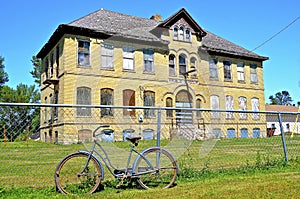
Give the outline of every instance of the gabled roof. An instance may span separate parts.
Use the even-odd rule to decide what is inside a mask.
[[[180,10],[158,25],[158,27],[169,28],[175,23],[182,18],[184,18],[186,21],[193,29],[198,36],[202,37],[206,35],[206,31],[203,30],[198,24],[190,15],[184,8],[180,9]]]
[[[181,18],[184,18],[187,23],[191,26],[198,36],[202,37],[202,49],[212,53],[225,54],[223,55],[263,61],[269,59],[266,57],[260,56],[233,43],[202,29],[183,7],[172,16],[162,22],[151,19],[143,18],[138,17],[115,12],[101,9],[67,24],[61,24],[52,35],[47,43],[43,47],[37,55],[37,57],[42,58],[54,47],[64,34],[74,34],[93,37],[94,38],[102,38],[106,39],[111,38],[118,39],[135,42],[139,42],[165,49],[168,47],[168,42],[161,39],[157,31],[159,32],[161,28],[170,28],[170,26]]]

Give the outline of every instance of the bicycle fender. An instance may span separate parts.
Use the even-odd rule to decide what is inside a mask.
[[[136,167],[137,161],[141,158],[142,158],[141,154],[142,156],[143,155],[147,152],[154,149],[161,149],[159,150],[164,151],[170,154],[171,156],[175,161],[175,162],[177,166],[177,162],[175,157],[167,150],[160,147],[152,147],[148,148],[144,150],[140,153],[141,155],[140,155],[139,155],[135,158],[132,168],[133,173],[136,169]],[[178,171],[177,169],[177,174],[178,172]],[[178,166],[176,167],[178,168]]]
[[[97,157],[92,154],[92,156],[97,162],[99,164],[103,175],[101,176],[101,180],[105,179],[104,178],[104,168],[101,162]],[[82,154],[90,155],[90,152],[89,151],[79,150],[77,151],[80,153],[84,153]]]

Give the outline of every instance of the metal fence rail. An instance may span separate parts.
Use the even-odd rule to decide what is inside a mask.
[[[280,159],[287,161],[300,157],[300,122],[296,121],[298,113],[260,112],[231,110],[218,110],[187,108],[153,107],[109,106],[62,105],[45,104],[20,104],[0,103],[0,187],[12,187],[16,186],[29,187],[40,187],[53,185],[53,173],[56,165],[63,156],[82,148],[88,148],[90,142],[94,139],[93,132],[100,125],[105,125],[109,127],[99,129],[99,131],[111,131],[111,136],[100,136],[100,140],[105,145],[114,161],[118,164],[125,162],[122,158],[126,158],[127,151],[122,147],[126,137],[133,136],[141,136],[143,140],[141,146],[145,148],[150,145],[159,145],[168,149],[177,159],[181,168],[192,167],[200,170],[205,166],[213,169],[236,168],[247,165],[255,164],[259,161],[276,161]],[[34,179],[39,177],[38,184]]]

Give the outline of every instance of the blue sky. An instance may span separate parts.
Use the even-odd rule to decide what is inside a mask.
[[[173,0],[150,0],[146,1],[136,0],[55,0],[48,1],[34,0],[10,0],[1,2],[0,23],[0,56],[5,58],[5,69],[8,74],[10,79],[8,85],[14,87],[20,83],[33,84],[33,80],[29,72],[32,70],[31,57],[37,54],[42,47],[47,41],[58,25],[70,22],[97,10],[101,8],[146,18],[150,18],[153,14],[158,13],[165,19],[183,7],[188,11],[201,27],[249,50],[252,50],[278,32],[298,17],[300,16],[300,0],[249,0],[245,1],[239,0],[212,0],[208,1],[200,0],[187,0],[183,1]],[[299,48],[300,40],[300,18],[288,28],[261,47],[254,51],[259,54],[270,57],[268,61],[264,62],[264,72],[265,94],[266,102],[269,102],[268,97],[282,90],[287,90],[296,104],[300,99],[300,52]]]

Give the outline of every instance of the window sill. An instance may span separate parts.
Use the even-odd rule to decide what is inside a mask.
[[[143,74],[155,75],[155,72],[154,71],[152,72],[147,71],[143,71]]]
[[[136,73],[134,69],[123,69],[122,72],[125,72]]]
[[[219,81],[218,77],[210,77],[210,80],[215,81]]]
[[[113,67],[111,68],[100,67],[100,70],[113,71],[115,71]]]
[[[224,79],[224,82],[233,82],[233,80],[231,79]]]
[[[77,65],[78,68],[91,68],[91,65]]]
[[[238,80],[238,84],[239,83],[245,84],[247,82],[244,80]]]

